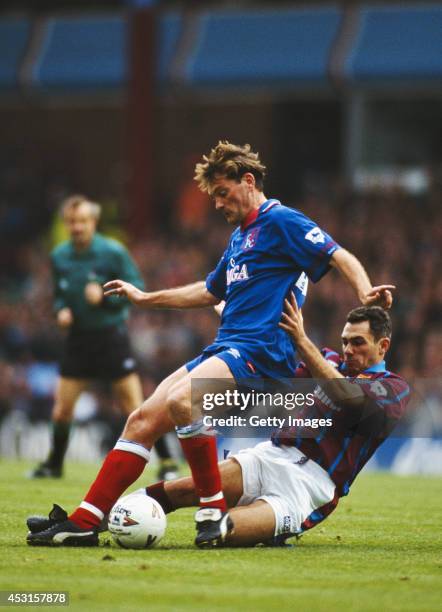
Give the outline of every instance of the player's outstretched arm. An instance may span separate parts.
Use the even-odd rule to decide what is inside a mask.
[[[341,402],[347,402],[351,404],[358,404],[363,401],[364,395],[359,386],[348,381],[332,364],[327,361],[305,332],[301,310],[298,308],[294,294],[292,292],[290,300],[285,299],[285,308],[279,326],[285,330],[293,340],[301,357],[305,363],[312,376],[318,379],[327,381],[327,393],[335,400]]]
[[[366,271],[358,259],[348,251],[344,249],[338,249],[332,256],[330,262],[332,266],[336,268],[352,287],[363,305],[370,306],[378,305],[386,309],[391,308],[393,298],[391,290],[395,289],[395,285],[382,285],[374,287],[372,285]]]
[[[142,307],[153,308],[176,308],[181,309],[211,306],[221,301],[207,290],[205,282],[201,281],[181,287],[153,292],[144,292],[139,289],[130,283],[120,280],[114,280],[104,284],[104,296],[109,296],[114,295],[127,297],[134,304]]]

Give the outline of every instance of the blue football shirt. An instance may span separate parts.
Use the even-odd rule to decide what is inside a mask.
[[[285,299],[294,291],[299,308],[303,305],[307,294],[308,278],[317,283],[330,268],[329,259],[340,246],[310,219],[299,211],[282,205],[278,200],[270,199],[263,203],[258,210],[247,219],[246,223],[233,231],[228,246],[215,269],[207,276],[206,285],[209,292],[226,303],[216,339],[204,352],[218,351],[223,348],[237,348],[267,377],[291,377],[296,366],[295,349],[286,332],[279,327]]]

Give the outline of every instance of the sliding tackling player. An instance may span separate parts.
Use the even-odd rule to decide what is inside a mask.
[[[321,389],[315,395],[315,405],[302,409],[294,415],[297,419],[332,419],[331,428],[313,429],[290,426],[276,431],[271,440],[243,450],[220,464],[221,481],[229,512],[235,527],[219,544],[243,546],[265,543],[281,546],[288,537],[301,534],[326,518],[336,507],[340,497],[347,495],[355,478],[376,450],[390,434],[405,411],[410,395],[407,383],[400,377],[387,370],[385,359],[391,340],[391,322],[388,313],[379,307],[359,307],[349,312],[342,334],[342,356],[329,349],[318,350],[305,332],[301,313],[293,297],[286,306],[281,325],[291,337],[304,361],[295,369],[295,378],[315,377]],[[192,478],[183,478],[169,482],[160,482],[146,488],[147,494],[157,500],[167,513],[187,506],[197,506],[199,502]]]

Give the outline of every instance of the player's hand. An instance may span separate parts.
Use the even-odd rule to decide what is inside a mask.
[[[103,286],[104,292],[104,296],[106,297],[114,295],[122,297],[126,297],[128,300],[134,304],[139,304],[143,298],[146,294],[130,283],[120,280],[113,280],[108,282]]]
[[[372,288],[370,292],[361,300],[362,304],[366,306],[379,306],[386,310],[390,309],[392,305],[393,301],[393,296],[391,290],[397,288],[393,285],[381,285]]]
[[[84,287],[84,292],[85,298],[88,303],[92,305],[98,305],[102,302],[103,298],[103,290],[100,284],[96,282],[90,282]]]
[[[214,309],[217,314],[221,317],[225,306],[225,301],[222,301],[217,304],[213,306]]]
[[[74,318],[71,309],[67,307],[60,309],[57,313],[56,318],[57,316],[57,323],[60,328],[66,328],[70,327],[73,323]]]
[[[296,343],[302,338],[306,336],[304,328],[302,312],[298,307],[294,293],[292,292],[289,301],[286,297],[284,301],[285,308],[281,318],[279,326],[289,334]]]

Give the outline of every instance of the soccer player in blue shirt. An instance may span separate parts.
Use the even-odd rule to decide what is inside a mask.
[[[295,366],[295,348],[279,324],[284,299],[294,291],[298,305],[302,306],[307,293],[308,279],[316,282],[334,266],[354,290],[363,305],[378,304],[388,309],[392,304],[391,285],[373,287],[361,263],[300,211],[283,206],[278,200],[267,198],[262,190],[266,169],[249,145],[242,146],[220,141],[196,168],[196,179],[201,189],[208,192],[228,223],[237,226],[215,270],[203,281],[179,288],[147,293],[120,279],[105,284],[105,296],[124,296],[136,305],[149,308],[194,308],[212,306],[225,299],[225,305],[217,338],[199,357],[180,368],[163,381],[152,395],[129,417],[121,439],[107,456],[97,477],[81,504],[68,519],[28,538],[30,544],[64,544],[93,545],[98,543],[97,527],[118,498],[140,475],[149,459],[150,449],[158,437],[175,428],[191,470],[201,508],[196,514],[197,531],[196,544],[201,547],[211,547],[223,540],[233,527],[223,494],[217,459],[216,441],[211,431],[204,427],[200,418],[198,398],[191,398],[191,382],[196,379],[212,379],[277,378],[290,376]]]

